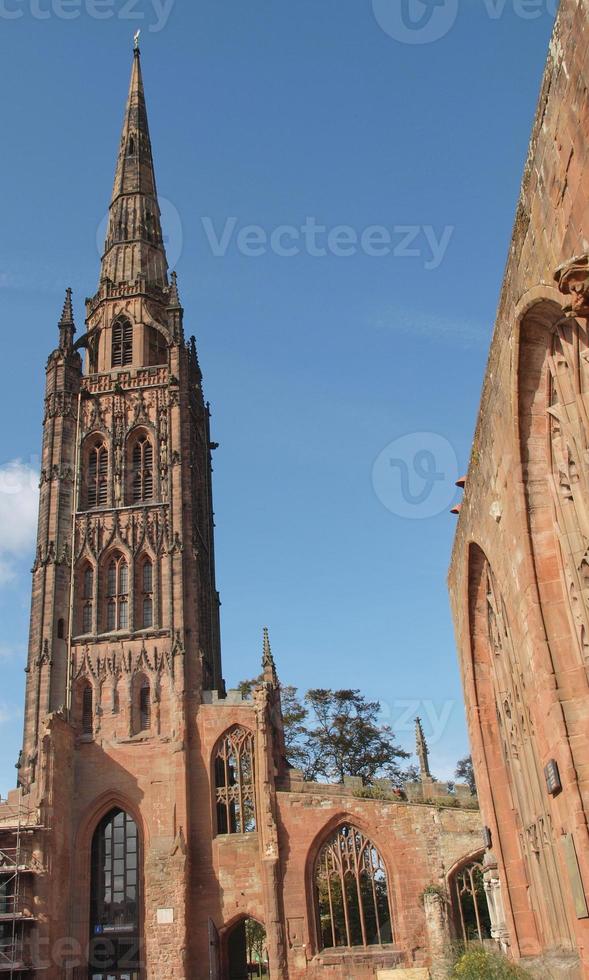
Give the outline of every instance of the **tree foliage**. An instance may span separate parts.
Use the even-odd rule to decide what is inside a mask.
[[[458,761],[455,773],[456,779],[462,780],[467,783],[473,796],[477,793],[472,757],[469,755]]]
[[[305,697],[310,723],[305,738],[311,778],[321,777],[329,781],[343,783],[345,776],[362,777],[366,783],[371,784],[379,777],[385,777],[398,784],[400,776],[399,760],[409,756],[396,743],[391,727],[377,723],[381,706],[379,701],[369,701],[356,689],[333,690],[329,689],[311,689]]]

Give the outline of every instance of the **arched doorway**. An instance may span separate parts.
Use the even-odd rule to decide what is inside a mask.
[[[270,975],[266,939],[266,931],[263,925],[253,918],[248,917],[239,920],[227,935],[226,946],[227,974],[228,980],[253,980],[258,977],[267,980]]]
[[[130,815],[117,807],[110,811],[98,824],[92,840],[91,870],[89,970],[90,980],[141,980],[140,889],[140,843],[137,825]]]

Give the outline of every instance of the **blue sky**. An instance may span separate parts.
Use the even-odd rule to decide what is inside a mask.
[[[553,14],[544,0],[445,0],[425,29],[443,34],[427,44],[399,41],[399,0],[24,0],[0,0],[0,77],[5,97],[2,107],[0,293],[3,435],[0,454],[0,791],[11,787],[20,740],[32,561],[45,360],[55,343],[64,289],[72,285],[79,329],[83,324],[83,298],[96,290],[99,257],[96,242],[108,204],[130,68],[132,35],[139,26],[154,155],[170,256],[178,271],[187,334],[195,332],[213,415],[218,582],[221,593],[224,672],[229,686],[258,671],[263,625],[268,625],[281,678],[299,686],[356,687],[380,701],[402,744],[413,749],[413,717],[419,712],[431,743],[433,772],[447,777],[468,747],[445,580],[454,530],[452,476],[466,470],[484,367]],[[419,0],[409,0],[414,25],[428,11]],[[224,254],[214,254],[224,228],[228,236]],[[310,241],[312,223],[326,229]]]

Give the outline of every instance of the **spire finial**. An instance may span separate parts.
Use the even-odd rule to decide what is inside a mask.
[[[171,274],[171,283],[169,293],[169,297],[168,308],[181,308],[177,282],[177,273],[174,269]]]
[[[69,286],[66,290],[65,299],[61,316],[59,321],[60,339],[59,345],[61,350],[71,350],[73,343],[73,336],[76,331],[74,319],[72,300],[72,290]]]
[[[272,653],[270,644],[268,627],[263,627],[263,652],[262,663],[264,680],[276,685],[278,681],[275,662]]]
[[[141,31],[142,30],[138,29],[135,34],[134,37],[134,50],[135,52],[139,52],[140,50],[139,46],[139,42]]]
[[[72,300],[72,290],[69,286],[66,291],[64,304],[60,320],[60,325],[69,325],[74,323]]]
[[[431,778],[431,774],[429,766],[429,752],[426,740],[424,734],[421,720],[418,716],[415,723],[416,735],[416,750],[420,765],[421,775],[422,779],[427,778]]]
[[[148,285],[163,289],[168,287],[167,259],[165,252],[153,161],[137,34],[136,33],[133,63],[116,167],[100,280],[108,279],[116,285],[123,283],[134,283],[143,278]]]

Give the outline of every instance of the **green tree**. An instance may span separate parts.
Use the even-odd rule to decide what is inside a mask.
[[[409,756],[396,743],[390,726],[378,724],[380,701],[367,701],[358,689],[346,689],[335,691],[328,689],[311,689],[305,697],[311,723],[304,738],[305,749],[308,754],[307,774],[313,778],[322,777],[327,780],[342,783],[347,775],[361,777],[369,784],[379,777],[385,777],[398,785],[402,778],[399,760]]]
[[[456,780],[461,780],[467,783],[473,796],[477,793],[472,757],[469,755],[458,761],[455,773]]]
[[[343,782],[344,776],[359,776],[371,785],[380,778],[389,779],[396,787],[418,777],[414,766],[404,771],[398,763],[409,756],[397,744],[390,726],[378,724],[380,702],[366,700],[359,690],[311,689],[301,700],[297,688],[291,685],[282,685],[281,696],[286,755],[292,766],[303,771],[306,779]],[[264,679],[260,677],[241,681],[238,686],[243,697],[251,698],[253,690]]]

